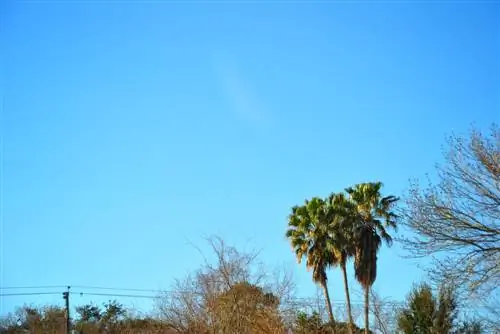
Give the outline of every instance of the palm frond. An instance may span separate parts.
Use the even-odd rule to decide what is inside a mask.
[[[399,198],[392,196],[381,196],[381,190],[384,185],[380,182],[371,182],[369,183],[362,183],[346,189],[350,201],[355,208],[353,232],[355,247],[355,274],[356,278],[363,286],[368,287],[372,285],[376,278],[377,270],[377,253],[383,241],[390,246],[392,245],[392,238],[386,228],[391,228],[395,229],[397,225],[397,216],[392,210]]]

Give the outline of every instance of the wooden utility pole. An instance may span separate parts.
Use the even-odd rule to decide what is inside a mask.
[[[69,293],[70,287],[69,285],[67,288],[69,290],[65,292],[63,292],[63,299],[65,300],[66,314],[66,332],[67,334],[71,334],[71,328],[70,309],[70,304],[69,297],[70,291]]]

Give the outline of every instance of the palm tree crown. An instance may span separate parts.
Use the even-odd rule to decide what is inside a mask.
[[[297,261],[300,264],[303,258],[306,258],[306,266],[308,270],[312,270],[313,281],[321,285],[324,289],[330,320],[334,322],[327,286],[327,276],[326,271],[328,267],[334,266],[338,263],[338,259],[335,255],[334,249],[335,245],[329,233],[328,212],[326,202],[322,199],[316,197],[308,201],[306,200],[304,205],[300,206],[294,206],[289,217],[289,222],[286,234],[296,255]]]
[[[383,197],[381,193],[382,183],[377,182],[359,184],[346,189],[344,193],[333,193],[326,200],[316,197],[305,201],[304,205],[293,207],[289,217],[286,235],[290,242],[299,264],[305,257],[307,270],[312,270],[313,281],[322,286],[324,293],[331,322],[335,323],[333,315],[327,284],[327,268],[340,266],[343,275],[350,329],[352,334],[354,324],[351,313],[346,264],[350,258],[354,257],[355,276],[365,290],[365,333],[369,333],[368,313],[369,309],[369,289],[376,280],[377,272],[377,254],[379,249],[384,241],[390,246],[393,240],[387,231],[388,228],[396,228],[396,222],[397,216],[391,211],[398,198],[391,196]]]
[[[329,235],[333,242],[335,255],[339,259],[339,264],[346,263],[349,258],[355,255],[355,250],[353,240],[353,236],[351,232],[355,222],[355,210],[356,208],[353,202],[342,193],[334,193],[329,196],[327,208],[329,225]]]
[[[313,272],[313,278],[315,282],[320,283],[326,280],[326,271],[327,267],[335,265],[338,261],[333,252],[334,246],[333,241],[329,236],[327,221],[327,212],[325,209],[325,201],[316,197],[311,200],[305,202],[304,206],[296,206],[292,208],[292,212],[289,218],[289,228],[286,233],[286,237],[290,240],[291,245],[296,255],[297,261],[300,265],[302,258],[306,257],[306,267]]]
[[[391,210],[393,206],[399,199],[394,196],[383,197],[381,194],[382,182],[373,182],[371,183],[362,183],[346,189],[350,199],[355,207],[354,216],[354,223],[352,226],[352,233],[355,250],[355,259],[354,263],[355,271],[355,277],[365,290],[365,333],[369,333],[369,290],[375,281],[377,276],[377,254],[384,240],[389,246],[392,245],[392,237],[387,233],[387,228],[396,228],[396,223],[397,215]]]
[[[394,204],[399,200],[394,196],[381,197],[382,182],[373,182],[371,183],[362,183],[346,189],[352,202],[356,208],[355,224],[353,226],[353,233],[356,251],[355,260],[355,275],[359,282],[364,286],[371,286],[376,279],[376,263],[378,250],[384,240],[388,246],[392,245],[392,238],[387,231],[387,228],[391,228],[396,229],[397,225],[396,223],[397,215],[391,211]]]

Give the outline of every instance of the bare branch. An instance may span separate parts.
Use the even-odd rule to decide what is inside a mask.
[[[417,182],[413,182],[406,197],[406,205],[401,211],[403,222],[415,235],[400,239],[409,253],[409,257],[434,256],[435,266],[429,271],[434,276],[452,276],[463,284],[467,284],[471,293],[488,293],[500,286],[500,132],[498,126],[494,124],[487,138],[475,129],[466,139],[452,135],[448,141],[449,148],[445,155],[445,165],[437,166],[438,178],[437,184],[429,181],[428,188],[421,189]]]
[[[374,318],[374,329],[376,333],[387,334],[397,333],[397,314],[399,310],[399,306],[395,303],[387,299],[383,299],[372,289],[370,292],[370,304],[371,312]]]
[[[294,287],[291,275],[284,271],[276,272],[272,275],[268,275],[268,271],[263,264],[257,261],[258,252],[240,252],[235,248],[226,244],[221,238],[213,237],[207,240],[212,251],[216,257],[214,264],[206,261],[202,268],[182,281],[176,281],[171,293],[165,294],[160,298],[158,309],[160,316],[180,333],[238,333],[242,334],[251,333],[283,333],[285,316],[289,316]]]

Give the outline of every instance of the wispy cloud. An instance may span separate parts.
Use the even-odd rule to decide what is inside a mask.
[[[248,79],[244,74],[241,68],[237,64],[234,57],[230,57],[226,55],[217,54],[213,59],[214,66],[218,84],[223,94],[226,98],[230,111],[234,113],[237,117],[246,122],[250,122],[255,126],[262,127],[266,127],[270,126],[271,116],[269,110],[263,101],[258,95],[256,88],[252,86]]]

